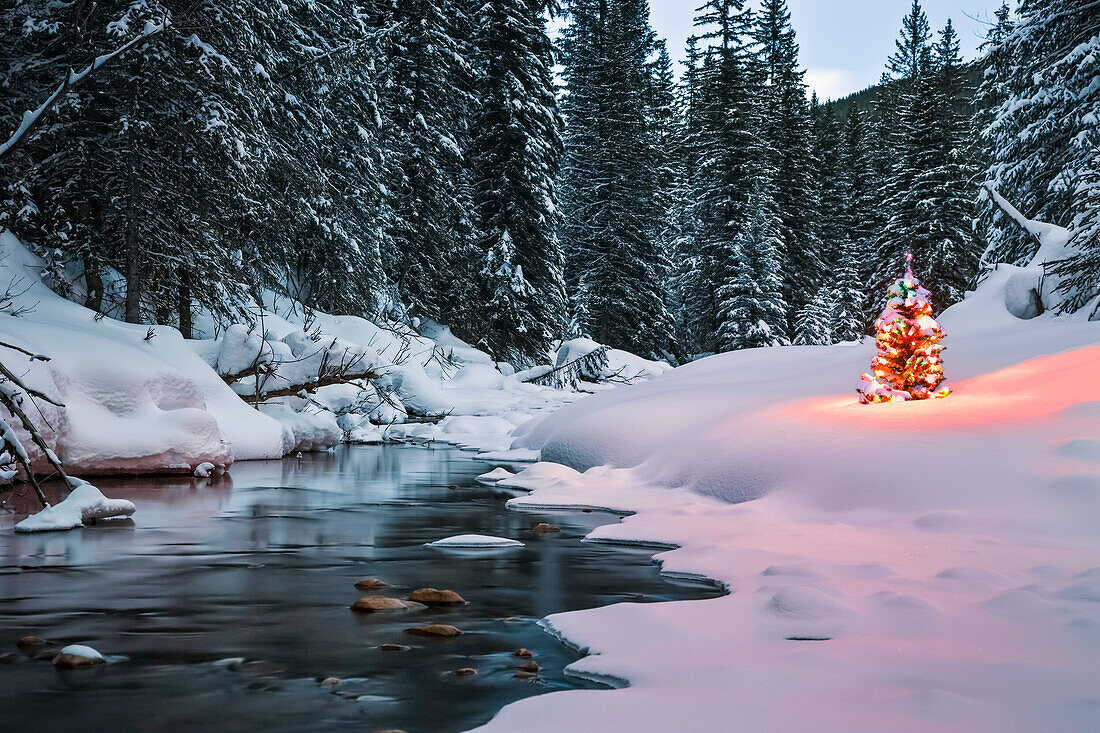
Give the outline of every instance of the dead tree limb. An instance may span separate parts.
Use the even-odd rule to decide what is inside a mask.
[[[18,419],[35,444],[42,452],[47,461],[69,488],[73,485],[60,462],[39,431],[22,408],[23,397],[18,390],[22,390],[29,395],[41,393],[29,389],[6,367],[0,364],[0,372],[12,386],[0,383],[0,404],[13,416]],[[15,451],[13,455],[23,468],[27,476],[44,508],[48,507],[48,503],[37,481],[28,457],[22,447],[10,432],[10,428],[4,431],[4,446]],[[60,405],[52,400],[44,398],[52,404]]]

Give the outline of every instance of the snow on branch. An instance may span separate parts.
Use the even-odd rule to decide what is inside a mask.
[[[995,188],[992,183],[987,181],[982,185],[988,193],[993,203],[1030,238],[1038,248],[1042,245],[1042,234],[1048,229],[1050,225],[1040,224],[1026,217],[999,193]]]
[[[0,144],[0,161],[19,147],[31,132],[40,127],[55,109],[60,99],[70,91],[83,83],[102,67],[141,44],[149,41],[169,29],[175,22],[171,19],[166,19],[158,23],[148,22],[144,29],[139,35],[115,49],[97,57],[81,71],[70,70],[65,78],[48,98],[36,109],[25,112],[21,123],[6,141]]]

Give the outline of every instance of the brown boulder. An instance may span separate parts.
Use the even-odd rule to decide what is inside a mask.
[[[398,652],[402,652],[407,651],[411,648],[405,645],[390,643],[384,643],[377,648],[383,651]]]
[[[19,639],[16,646],[21,650],[25,650],[46,645],[51,643],[34,635],[28,635]]]
[[[535,672],[531,672],[523,670],[518,670],[514,673],[513,677],[519,679],[524,679],[526,680],[538,678],[538,674]]]
[[[517,669],[522,671],[538,673],[540,667],[537,662],[532,660],[525,664],[518,667]]]
[[[462,633],[459,629],[451,625],[439,624],[428,624],[423,626],[409,628],[405,629],[405,633],[417,636],[443,638],[457,636]]]
[[[513,656],[521,658],[530,658],[534,656],[534,654],[532,651],[525,648],[517,649],[513,654]]]
[[[539,534],[556,533],[562,531],[558,527],[545,523],[540,523],[531,530],[534,532]]]
[[[323,686],[334,687],[342,684],[342,680],[338,678],[334,677],[329,677],[322,680],[319,685]]]
[[[59,668],[64,669],[76,669],[85,668],[106,663],[102,657],[89,657],[71,654],[60,654],[55,658],[53,663]]]
[[[469,676],[477,674],[477,670],[471,667],[467,667],[456,670],[454,673],[457,676]]]
[[[453,591],[449,590],[439,590],[432,588],[422,588],[415,591],[409,595],[408,600],[414,602],[423,604],[427,606],[452,606],[463,605],[467,602],[460,595]]]
[[[355,583],[355,587],[360,590],[372,590],[386,587],[386,585],[383,581],[373,578],[368,578]]]
[[[362,598],[357,601],[350,607],[352,611],[366,613],[379,611],[392,610],[405,610],[415,607],[416,604],[412,604],[402,600],[383,596],[370,596]]]

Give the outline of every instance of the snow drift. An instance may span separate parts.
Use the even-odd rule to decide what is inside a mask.
[[[27,362],[12,351],[4,359],[19,371],[27,370],[27,384],[53,396],[64,408],[41,405],[32,413],[61,460],[72,473],[82,475],[176,471],[187,472],[204,462],[225,466],[236,459],[281,457],[282,427],[245,404],[200,360],[175,329],[125,324],[96,314],[53,293],[39,278],[40,262],[9,233],[0,233],[0,288],[8,283],[22,314],[0,313],[0,340],[50,358],[50,362]],[[37,465],[42,465],[42,455],[20,434]]]
[[[563,506],[603,507],[638,513],[594,531],[589,540],[650,543],[679,548],[657,556],[666,574],[714,579],[732,592],[711,601],[620,605],[550,617],[549,627],[591,654],[569,668],[580,676],[631,682],[626,690],[554,693],[509,705],[483,731],[583,729],[597,719],[602,730],[931,731],[1094,731],[1100,728],[1100,387],[1100,323],[1046,314],[1023,320],[1012,313],[1013,290],[1036,273],[1000,267],[967,300],[944,313],[947,375],[957,391],[945,400],[860,406],[854,389],[873,352],[873,343],[767,349],[716,356],[678,369],[629,390],[611,391],[577,403],[519,430],[515,448],[541,451],[543,462],[497,484],[533,490],[509,503],[516,509]]]

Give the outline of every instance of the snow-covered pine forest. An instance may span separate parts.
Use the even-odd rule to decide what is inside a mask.
[[[587,335],[610,346],[681,363],[701,354],[782,343],[827,344],[866,334],[905,251],[914,251],[918,276],[934,279],[939,309],[960,300],[992,263],[1027,263],[1036,248],[979,187],[985,179],[1028,216],[1075,229],[1081,256],[1056,266],[1080,286],[1063,306],[1080,309],[1097,289],[1094,55],[1085,43],[1096,9],[1068,1],[1030,2],[998,12],[982,59],[963,61],[954,27],[931,28],[918,2],[905,18],[879,87],[840,103],[809,98],[784,0],[748,7],[740,0],[712,0],[698,9],[686,67],[678,73],[651,27],[645,0],[573,0],[564,7],[525,0],[373,0],[366,2],[65,2],[22,0],[3,11],[4,118],[14,122],[90,56],[123,44],[150,23],[181,14],[177,27],[129,52],[61,99],[50,119],[4,161],[2,223],[44,258],[50,287],[93,310],[134,323],[170,325],[196,338],[196,311],[211,313],[215,325],[246,320],[263,287],[315,309],[398,320],[433,319],[500,360],[531,366],[562,336]],[[568,13],[556,51],[546,31],[549,14]]]
[[[951,21],[934,27],[920,0],[895,0],[898,30],[878,84],[838,100],[811,90],[788,0],[682,0],[692,30],[681,62],[653,25],[649,0],[14,0],[0,7],[0,531],[0,620],[19,650],[0,657],[15,681],[0,692],[17,728],[220,729],[227,719],[246,728],[535,731],[737,730],[1067,732],[1100,729],[1100,381],[1100,0],[1019,0],[994,7],[976,54]]]

